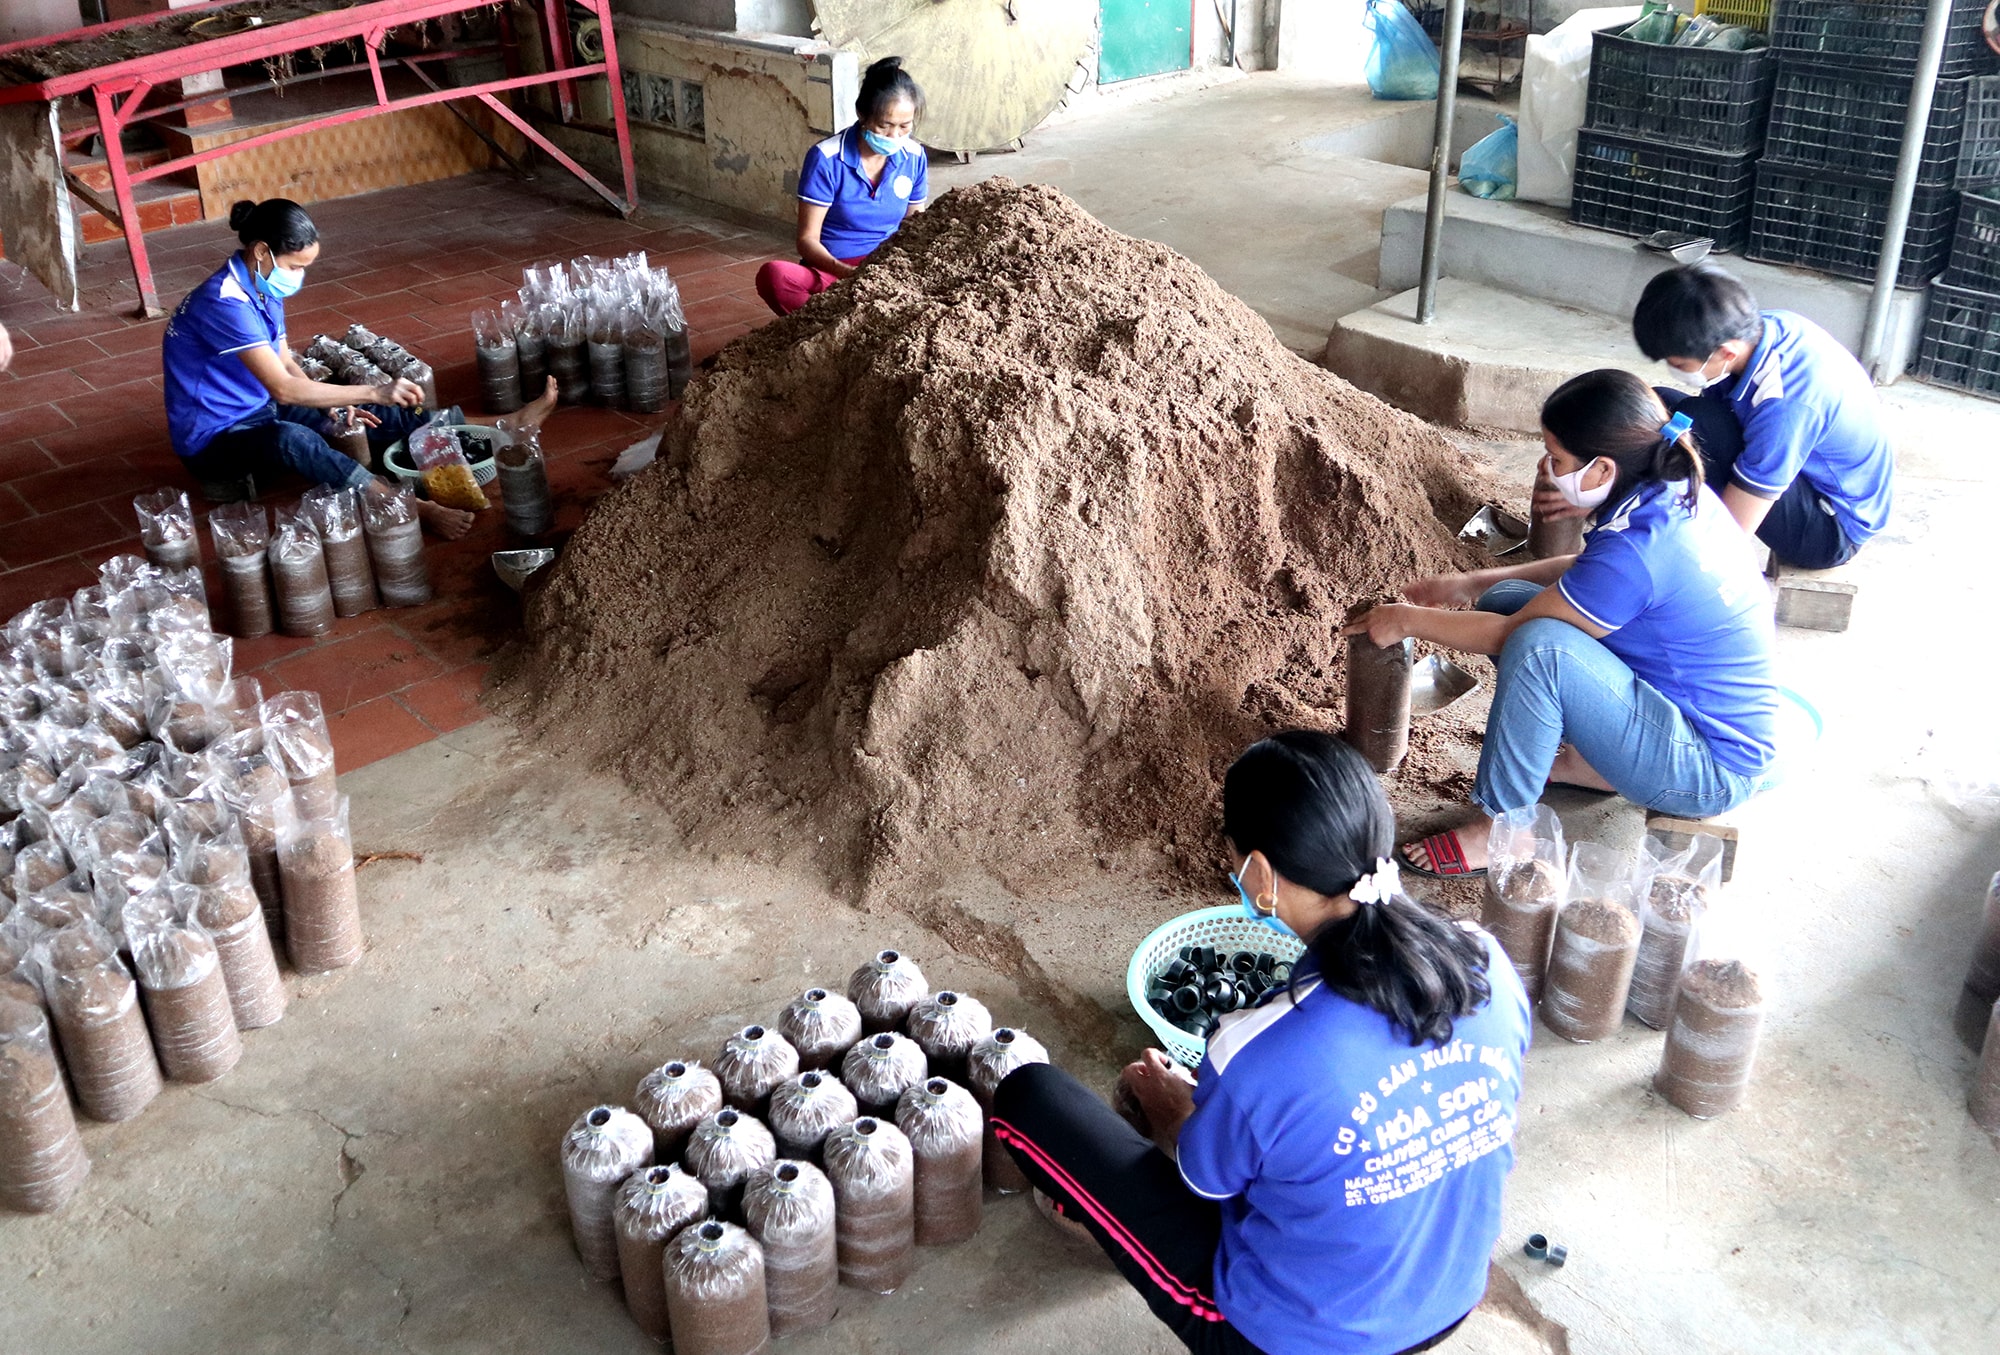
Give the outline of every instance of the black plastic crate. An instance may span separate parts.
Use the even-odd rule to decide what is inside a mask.
[[[1585,125],[1594,131],[1641,138],[1668,145],[1730,155],[1757,152],[1764,142],[1766,116],[1777,68],[1770,50],[1738,51],[1675,47],[1632,41],[1601,31],[1594,35]]]
[[[1675,147],[1586,129],[1579,132],[1570,218],[1574,223],[1634,236],[1661,230],[1685,231],[1713,237],[1719,250],[1740,249],[1748,237],[1756,162],[1753,154],[1726,155]]]
[[[1927,6],[1926,0],[1775,0],[1770,44],[1781,56],[1804,55],[1820,62],[1911,76],[1916,70]],[[1982,19],[1988,0],[1953,0],[1940,73],[1944,78],[1986,73],[1996,69],[1995,55],[1983,40]]]
[[[1969,81],[1967,103],[1954,185],[1962,190],[2000,186],[2000,76],[1975,77]]]
[[[2000,400],[2000,294],[1965,289],[1940,283],[1932,286],[1916,373],[1923,379],[1961,388]]]
[[[1891,190],[1890,181],[1835,174],[1816,168],[1802,168],[1767,159],[1757,163],[1757,183],[1747,256],[1753,260],[1802,266],[1845,277],[1872,281],[1881,249]],[[1920,286],[1938,275],[1948,262],[1959,194],[1947,187],[1919,187],[1915,192],[1897,277],[1900,286]]]
[[[1956,230],[1948,266],[1940,281],[1951,286],[2000,293],[2000,188],[1987,193],[1962,195]]]
[[[1910,78],[1783,60],[1777,70],[1764,153],[1791,165],[1823,167],[1843,173],[1888,180],[1896,175],[1910,92]],[[1928,185],[1951,185],[1956,172],[1971,80],[1960,78],[1936,83],[1918,179]]]

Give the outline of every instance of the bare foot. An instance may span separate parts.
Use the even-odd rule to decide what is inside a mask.
[[[419,519],[443,540],[455,540],[464,537],[474,524],[475,516],[469,511],[446,506],[427,500],[418,500]]]
[[[1548,784],[1612,792],[1616,789],[1590,766],[1572,745],[1562,744],[1549,775]]]
[[[506,419],[508,427],[518,429],[538,429],[550,416],[558,404],[558,384],[556,378],[552,376],[547,378],[542,396]]]
[[[1488,864],[1488,849],[1492,819],[1481,815],[1454,829],[1445,831],[1455,833],[1463,863],[1450,863],[1454,874],[1483,870]],[[1401,852],[1409,864],[1433,874],[1444,874],[1421,839],[1405,846]]]

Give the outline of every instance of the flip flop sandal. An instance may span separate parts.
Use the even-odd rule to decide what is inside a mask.
[[[1486,867],[1472,868],[1467,866],[1458,831],[1454,829],[1427,837],[1416,844],[1408,844],[1397,853],[1401,865],[1421,875],[1431,878],[1478,878],[1487,875]],[[1436,869],[1427,868],[1414,861],[1409,854],[1409,845],[1421,846]]]

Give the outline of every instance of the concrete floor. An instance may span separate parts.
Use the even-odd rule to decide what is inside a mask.
[[[1222,897],[1139,877],[1024,901],[972,880],[920,925],[846,909],[808,877],[687,853],[662,817],[607,779],[520,745],[492,719],[343,777],[363,850],[420,850],[423,864],[377,863],[360,876],[371,953],[347,974],[298,983],[287,1020],[250,1038],[243,1065],[213,1087],[173,1087],[137,1122],[85,1131],[97,1174],[62,1216],[0,1219],[6,1351],[645,1351],[611,1291],[585,1283],[568,1247],[554,1144],[571,1117],[673,1054],[711,1050],[728,1031],[890,942],[1050,1041],[1063,1063],[1100,1081],[1139,1046],[1141,1029],[1122,1003],[1122,956],[1156,920]],[[1712,950],[1751,960],[1774,994],[1750,1104],[1717,1122],[1693,1122],[1647,1092],[1661,1037],[1633,1025],[1602,1045],[1570,1046],[1543,1031],[1528,1063],[1520,1145],[1490,1304],[1447,1349],[1464,1352],[1964,1352],[2000,1349],[2000,1154],[1963,1112],[1971,1059],[1948,1026],[1986,876],[2000,863],[2000,804],[1951,801],[1944,788],[2000,771],[1985,684],[1996,591],[1981,550],[1994,439],[1938,448],[1902,475],[1896,525],[1850,568],[1862,594],[1848,634],[1783,633],[1783,677],[1826,715],[1826,739],[1799,755],[1791,782],[1747,807],[1739,872],[1717,914]],[[1360,286],[1365,211],[1341,217],[1293,127],[1315,95],[1261,78],[1093,119],[1091,137],[1152,147],[1153,165],[1200,163],[1188,147],[1221,145],[1214,195],[1135,172],[1123,211],[1079,195],[1115,225],[1175,243],[1283,324],[1323,338],[1335,296]],[[850,1295],[832,1329],[785,1343],[798,1352],[1068,1350],[1162,1355],[1171,1348],[1102,1262],[1068,1251],[1017,1200],[997,1202],[977,1241],[925,1259],[910,1287],[888,1300]],[[1224,263],[1246,232],[1219,233],[1234,204],[1314,193],[1311,225],[1254,235],[1254,259]],[[1633,839],[1639,814],[1619,801],[1563,801],[1572,838]],[[1565,1270],[1529,1265],[1516,1249],[1531,1230],[1571,1246]],[[1526,448],[1491,447],[1525,488]],[[1409,171],[1381,169],[1384,198],[1408,194]],[[1068,174],[1096,176],[1078,139]],[[1356,193],[1379,172],[1340,167]]]

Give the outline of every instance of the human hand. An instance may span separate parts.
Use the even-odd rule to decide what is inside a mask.
[[[10,366],[13,359],[13,349],[10,337],[4,325],[0,325],[0,373],[4,373]]]
[[[421,386],[407,379],[397,378],[384,385],[376,388],[374,392],[374,403],[412,408],[421,407],[423,400],[423,391]]]
[[[1586,517],[1590,510],[1571,504],[1554,486],[1538,480],[1532,499],[1532,511],[1535,518],[1543,520],[1555,520]]]
[[[1403,589],[1403,597],[1412,605],[1435,608],[1456,608],[1473,606],[1482,590],[1471,574],[1455,573],[1428,577],[1414,581]]]
[[[1171,1153],[1181,1127],[1193,1112],[1194,1078],[1158,1049],[1147,1049],[1140,1059],[1123,1068],[1119,1083],[1121,1099],[1128,1098],[1136,1115],[1128,1114],[1128,1118],[1146,1126],[1142,1130],[1164,1151]]]
[[[354,406],[351,412],[354,420],[368,427],[380,427],[381,419],[370,410],[362,406]]]
[[[1408,623],[1409,607],[1392,603],[1378,606],[1353,619],[1341,630],[1344,636],[1365,635],[1375,645],[1382,648],[1397,643],[1413,635]]]

